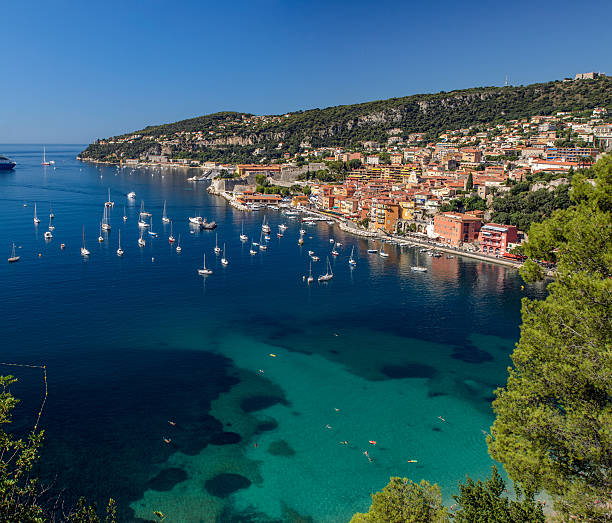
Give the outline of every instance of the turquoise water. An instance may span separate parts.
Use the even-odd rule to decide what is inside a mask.
[[[240,213],[205,191],[205,185],[185,181],[194,173],[179,169],[129,169],[81,164],[74,159],[81,146],[54,146],[46,149],[56,168],[41,168],[39,146],[6,146],[0,150],[19,162],[14,172],[0,173],[0,241],[8,256],[14,240],[22,259],[16,264],[1,264],[3,362],[48,365],[49,396],[42,424],[47,433],[39,472],[45,480],[63,487],[68,502],[81,494],[102,504],[110,495],[119,501],[123,521],[152,520],[153,510],[162,510],[170,521],[347,521],[354,512],[368,509],[370,493],[381,489],[394,474],[439,483],[448,501],[465,475],[486,477],[491,465],[483,435],[492,422],[491,392],[505,381],[510,352],[518,335],[521,282],[514,270],[470,260],[420,257],[430,271],[422,275],[409,270],[418,257],[415,249],[391,248],[389,258],[367,255],[368,243],[326,224],[307,227],[304,247],[297,246],[300,225],[275,211],[265,211],[273,231],[268,251],[252,256],[238,238],[244,222],[245,233],[258,239],[263,213]],[[0,367],[21,378],[14,391],[22,400],[16,414],[16,430],[30,427],[41,399],[41,370]],[[335,278],[327,284],[305,285],[301,278],[308,270],[308,249],[322,257],[313,267],[314,276],[322,273],[332,237],[341,242],[340,257],[332,259]],[[153,214],[153,229],[160,235],[138,248],[137,215],[141,200]],[[98,244],[99,225],[109,186],[115,205],[111,214],[111,229]],[[187,219],[197,211],[220,225],[215,232],[191,231]],[[160,222],[164,199],[175,236],[181,235],[181,255],[166,241],[171,227]],[[224,268],[214,253],[216,232],[231,264]],[[204,253],[214,274],[204,278],[196,274]],[[83,224],[91,256],[85,260],[79,254]],[[45,242],[50,204],[55,215],[52,241]],[[359,265],[352,270],[346,261],[353,245]],[[289,226],[283,238],[276,238],[276,226],[284,221]],[[125,257],[115,256],[119,228]],[[35,200],[41,223],[35,227],[32,219]],[[133,202],[124,196],[132,190],[138,195]]]

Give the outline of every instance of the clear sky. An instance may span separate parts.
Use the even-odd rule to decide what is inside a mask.
[[[612,1],[516,0],[505,2],[486,0],[324,1],[236,0],[215,2],[178,0],[24,1],[2,2],[0,106],[0,143],[82,143],[144,127],[223,110],[233,110],[263,114],[360,102],[425,92],[436,92],[485,85],[503,85],[507,73],[512,85],[546,81],[593,70],[612,74]]]

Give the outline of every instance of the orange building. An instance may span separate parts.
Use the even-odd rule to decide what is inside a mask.
[[[447,212],[436,214],[434,218],[434,232],[442,242],[455,246],[459,246],[463,243],[470,243],[477,240],[482,223],[481,218],[468,214]]]

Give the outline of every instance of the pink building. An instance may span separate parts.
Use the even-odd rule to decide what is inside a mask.
[[[488,223],[481,228],[478,237],[481,252],[491,254],[501,255],[507,252],[508,243],[516,243],[518,239],[516,226],[508,225],[503,225],[492,223]]]

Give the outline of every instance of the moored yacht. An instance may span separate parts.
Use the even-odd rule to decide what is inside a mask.
[[[16,165],[16,162],[15,162],[6,156],[4,155],[0,155],[0,170],[9,170],[13,169]]]
[[[12,247],[12,251],[11,255],[8,259],[8,263],[14,263],[20,260],[20,256],[16,256],[15,248],[15,244],[13,243]]]

